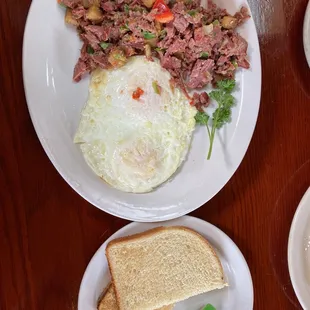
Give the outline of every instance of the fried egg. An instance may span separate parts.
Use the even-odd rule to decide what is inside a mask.
[[[89,98],[81,114],[80,122],[73,141],[79,144],[84,157],[87,163],[96,174],[113,187],[126,192],[143,193],[150,191],[164,182],[172,176],[185,159],[190,145],[195,123],[196,108],[192,107],[184,94],[177,88],[173,89],[170,84],[171,75],[162,68],[157,60],[149,61],[143,56],[131,57],[125,66],[110,71],[98,69],[92,73],[89,89]],[[139,88],[144,93],[137,99],[133,99],[133,93]]]

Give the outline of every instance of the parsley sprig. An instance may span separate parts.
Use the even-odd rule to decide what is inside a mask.
[[[235,80],[230,80],[222,80],[217,83],[217,89],[210,92],[209,97],[216,101],[218,105],[217,109],[213,112],[212,117],[212,126],[209,125],[210,116],[204,112],[198,111],[195,117],[196,123],[202,125],[206,125],[208,134],[210,140],[210,144],[208,153],[207,157],[208,161],[211,157],[216,130],[222,128],[224,124],[231,122],[231,109],[235,103],[235,99],[231,93],[235,87]]]

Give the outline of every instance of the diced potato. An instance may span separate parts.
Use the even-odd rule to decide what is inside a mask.
[[[155,21],[155,27],[158,33],[159,32],[163,29],[163,28],[162,24],[157,21]]]
[[[184,60],[184,53],[182,52],[177,52],[173,54],[175,55],[174,56],[177,58],[182,60],[183,58]]]
[[[228,29],[233,29],[237,27],[238,23],[237,18],[230,16],[224,16],[222,19],[221,24],[223,28]]]
[[[82,4],[84,8],[88,8],[93,5],[94,6],[98,7],[99,9],[101,0],[82,0]]]
[[[158,38],[151,38],[153,39],[145,40],[146,43],[152,47],[156,47],[158,42]]]
[[[203,27],[204,33],[208,35],[213,32],[214,27],[213,24],[208,24],[210,25],[204,25]]]
[[[89,0],[82,0],[82,4],[84,8],[89,8],[90,7],[90,3]]]
[[[100,8],[94,5],[90,6],[92,7],[89,7],[86,13],[86,18],[95,23],[98,23],[102,21],[103,19],[103,13]]]
[[[142,3],[148,8],[152,8],[152,7],[155,2],[155,0],[142,0]]]
[[[146,58],[150,59],[152,55],[151,46],[148,44],[147,44],[144,46],[145,50],[145,54]]]
[[[88,0],[91,4],[95,6],[100,7],[101,1],[102,0]]]
[[[127,62],[127,59],[125,54],[124,51],[119,48],[114,48],[110,53],[108,57],[108,60],[111,65],[116,68],[121,67]]]
[[[68,24],[75,25],[73,26],[78,26],[78,24],[77,20],[73,18],[72,11],[69,7],[68,9],[67,7],[65,17],[65,22]]]

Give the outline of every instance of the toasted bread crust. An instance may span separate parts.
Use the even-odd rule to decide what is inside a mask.
[[[109,283],[108,285],[103,291],[99,297],[97,303],[97,308],[98,310],[102,301],[105,297],[106,295],[109,291],[111,289],[112,283]]]
[[[114,293],[113,295],[115,295],[115,291],[112,282],[110,282],[106,288],[103,291],[99,298],[98,297],[97,309],[100,310],[100,307],[101,303],[108,293],[109,293],[111,289],[112,291],[113,289]],[[169,310],[173,309],[174,305],[168,305],[156,310]],[[116,308],[112,308],[114,309],[109,309],[112,310],[116,310]]]

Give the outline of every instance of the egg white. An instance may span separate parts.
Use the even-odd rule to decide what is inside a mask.
[[[89,90],[89,98],[82,112],[79,126],[74,139],[74,143],[79,143],[85,160],[95,173],[113,187],[126,192],[141,193],[148,192],[171,177],[185,158],[189,148],[195,124],[196,109],[190,105],[188,100],[179,89],[170,89],[170,74],[160,66],[157,60],[153,62],[149,61],[143,56],[132,57],[124,67],[110,71],[98,69],[92,75]],[[134,100],[131,95],[139,87],[145,92],[138,100]],[[152,84],[155,80],[161,88],[160,95],[155,92]]]

